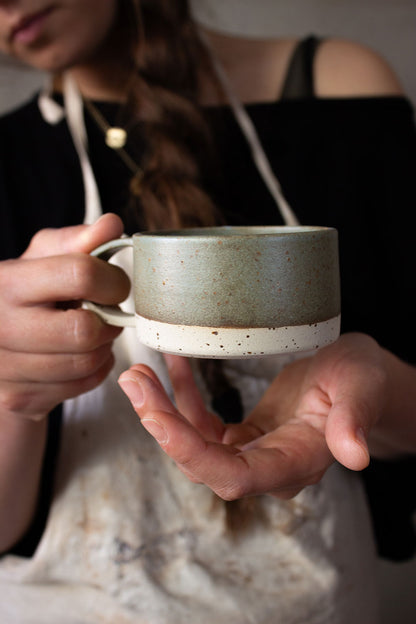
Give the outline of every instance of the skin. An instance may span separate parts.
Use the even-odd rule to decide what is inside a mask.
[[[0,47],[2,51],[38,69],[49,71],[59,71],[77,64],[96,63],[97,50],[101,48],[109,33],[116,14],[116,3],[112,0],[64,0],[56,3],[51,0],[0,1]],[[38,33],[29,40],[22,33],[21,24],[37,18],[43,20]]]
[[[416,403],[415,369],[384,350],[370,336],[352,334],[342,336],[336,343],[320,351],[313,357],[302,359],[286,367],[274,381],[252,413],[240,425],[226,425],[206,409],[193,379],[188,361],[176,356],[165,356],[174,390],[176,407],[172,404],[152,370],[142,365],[136,365],[121,375],[119,383],[130,399],[143,425],[191,480],[206,484],[224,500],[233,500],[244,496],[268,493],[284,499],[293,497],[305,486],[317,483],[335,460],[352,470],[361,470],[369,464],[370,452],[375,456],[389,458],[416,451],[415,407]]]
[[[36,501],[46,437],[46,415],[66,398],[74,397],[95,387],[103,381],[113,366],[112,342],[121,330],[102,323],[94,313],[71,306],[73,301],[84,299],[99,300],[107,304],[120,303],[129,291],[129,281],[121,270],[86,255],[98,245],[122,234],[122,222],[114,215],[105,215],[94,226],[79,226],[57,230],[44,230],[37,234],[22,257],[0,263],[0,312],[2,319],[0,334],[0,456],[0,507],[9,511],[0,518],[0,550],[7,548],[23,533],[32,517]]]
[[[58,403],[99,386],[113,365],[112,342],[121,330],[103,324],[94,314],[73,304],[87,298],[106,304],[117,304],[127,296],[129,281],[119,269],[88,255],[93,248],[122,234],[123,225],[115,215],[106,215],[93,225],[38,232],[22,257],[0,263],[0,414],[0,508],[8,511],[0,516],[0,552],[17,542],[31,521],[36,501],[46,437],[46,416]],[[389,392],[375,374],[374,391],[369,395],[376,405],[338,419],[321,410],[309,414],[309,407],[297,408],[299,382],[306,383],[309,364],[300,363],[276,380],[243,429],[224,428],[207,414],[192,381],[185,361],[170,358],[169,367],[177,395],[179,412],[170,404],[153,372],[136,365],[119,380],[149,431],[162,428],[162,446],[194,480],[205,482],[226,499],[268,490],[287,497],[320,477],[335,457],[357,470],[369,460],[365,441],[361,438],[380,417],[377,391]],[[0,50],[34,67],[54,74],[70,70],[84,96],[93,98],[123,100],[128,77],[125,53],[111,29],[116,15],[116,0],[0,0]],[[236,92],[243,102],[275,100],[296,40],[252,41],[206,31],[206,36],[225,67]],[[380,57],[365,48],[349,42],[328,40],[319,49],[316,66],[317,94],[324,97],[399,94],[401,89],[392,71]],[[218,458],[218,466],[231,465],[229,484],[220,483],[220,471],[207,465],[207,457]],[[293,431],[301,431],[305,456],[300,468],[297,463],[301,451],[288,441]],[[276,456],[287,458],[283,482],[279,484],[270,477],[276,474]],[[201,91],[201,104],[218,103],[216,92],[207,83]],[[34,35],[21,27],[33,16],[43,16]],[[241,444],[248,441],[261,447],[266,442],[271,448],[241,452]],[[194,458],[200,449],[211,449],[200,463]],[[345,459],[337,445],[350,447],[350,457]],[[382,365],[379,370],[388,377],[391,366]],[[282,399],[284,395],[292,397],[287,407]],[[325,403],[325,392],[319,395],[322,407]],[[246,463],[246,452],[254,462]],[[379,347],[370,350],[377,357]],[[325,373],[325,365],[317,374]]]

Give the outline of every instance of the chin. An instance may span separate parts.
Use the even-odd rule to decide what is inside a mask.
[[[18,60],[34,68],[34,69],[49,73],[59,73],[68,69],[77,63],[78,59],[71,55],[47,51],[43,51],[41,52],[28,54],[20,56]]]

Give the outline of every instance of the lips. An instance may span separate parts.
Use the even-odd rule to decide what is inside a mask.
[[[22,17],[12,29],[10,38],[11,42],[31,43],[37,37],[41,30],[43,23],[46,18],[52,11],[54,7],[48,7],[45,9],[33,14]]]

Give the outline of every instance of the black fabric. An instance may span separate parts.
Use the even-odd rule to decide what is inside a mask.
[[[23,537],[16,543],[11,552],[16,555],[24,557],[29,557],[33,554],[45,528],[52,498],[54,481],[54,475],[59,447],[60,435],[62,423],[62,408],[59,406],[49,414],[47,440],[41,476],[41,486],[33,521]]]
[[[286,76],[280,96],[281,99],[308,98],[315,96],[314,79],[314,60],[316,51],[321,42],[321,40],[314,36],[309,37],[300,41],[295,50],[290,61]]]
[[[408,559],[416,554],[416,537],[414,515],[416,508],[416,489],[414,485],[416,473],[416,460],[413,456],[396,461],[388,461],[372,460],[371,464],[363,473],[364,483],[372,513],[374,531],[380,557],[399,562]]]
[[[415,351],[413,302],[415,298],[414,261],[414,235],[411,227],[416,201],[416,137],[412,107],[404,97],[325,99],[306,98],[251,105],[247,107],[287,198],[303,224],[333,226],[339,230],[342,292],[342,331],[362,331],[374,336],[381,344],[409,362],[414,360]],[[70,225],[82,222],[84,205],[81,171],[65,122],[50,127],[41,119],[36,102],[32,102],[0,119],[0,249],[3,258],[15,257],[24,251],[32,235],[40,228]],[[218,163],[215,169],[205,172],[204,184],[222,210],[229,224],[265,224],[282,223],[278,211],[253,164],[249,149],[229,109],[212,107],[205,111],[217,144]],[[129,173],[115,153],[106,147],[101,133],[87,117],[91,160],[99,184],[104,210],[123,214]],[[414,502],[415,462],[410,459],[404,471],[389,472],[392,480],[381,496],[370,497],[374,510],[382,504],[398,516]],[[414,532],[404,545],[400,544],[400,557],[412,554],[415,542]],[[109,103],[102,108],[108,119],[117,112]],[[394,556],[394,542],[382,551],[383,556]],[[130,233],[136,226],[131,222],[125,228]],[[370,489],[375,482],[372,477],[366,480]],[[386,473],[383,468],[380,479],[384,482]],[[375,520],[383,523],[383,512]]]

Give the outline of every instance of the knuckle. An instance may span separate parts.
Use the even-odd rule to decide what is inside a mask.
[[[19,334],[19,328],[16,319],[11,319],[9,313],[5,310],[1,311],[0,334],[0,348],[5,349],[13,349],[13,347]]]
[[[67,334],[71,336],[74,349],[77,353],[84,352],[89,352],[98,346],[101,323],[96,315],[92,312],[80,309],[66,311]]]
[[[0,325],[0,345],[3,347],[7,347],[10,343],[10,331],[7,331],[12,328],[10,328],[8,323],[3,321]]]
[[[103,349],[99,349],[84,353],[72,355],[72,367],[75,377],[80,378],[87,377],[95,373],[100,366],[111,356],[111,347],[107,346]]]
[[[11,270],[16,261],[14,260],[5,260],[0,263],[0,286],[3,290],[3,287],[7,287],[11,281]]]
[[[102,383],[107,376],[110,372],[114,365],[115,360],[113,355],[111,353],[110,356],[106,362],[96,371],[90,375],[83,378],[76,384],[74,392],[71,394],[74,396],[87,392],[95,388]]]
[[[73,254],[71,257],[71,263],[70,267],[72,284],[74,297],[77,299],[88,298],[90,292],[96,281],[97,275],[97,271],[96,264],[90,256],[85,254]]]
[[[36,232],[32,237],[30,241],[29,245],[25,253],[27,253],[32,251],[38,247],[42,247],[45,240],[49,235],[50,231],[50,229],[46,228]]]
[[[52,234],[57,231],[52,228],[45,228],[36,232],[31,239],[26,251],[22,254],[21,258],[33,258],[40,257],[45,255],[45,250],[50,248]]]
[[[320,470],[320,471],[313,474],[309,477],[308,482],[308,483],[304,485],[317,485],[322,479],[326,471],[324,470]]]
[[[5,387],[2,387],[0,391],[0,401],[1,411],[4,413],[23,413],[28,411],[33,401],[33,393],[31,392],[19,390],[17,388],[13,388],[10,384]]]

